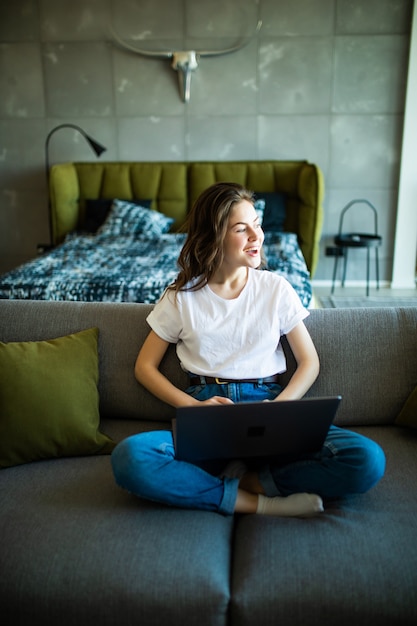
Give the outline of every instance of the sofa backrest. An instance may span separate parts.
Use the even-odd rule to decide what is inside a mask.
[[[316,396],[341,394],[343,399],[335,422],[342,425],[388,424],[393,422],[416,383],[417,361],[417,308],[391,309],[371,309],[312,310],[306,322],[320,356],[322,372],[307,395]],[[154,420],[170,420],[174,410],[153,397],[135,380],[133,370],[136,356],[149,330],[146,318],[153,305],[122,303],[106,303],[0,300],[0,341],[36,341],[54,338],[95,326],[99,328],[99,347],[100,373],[99,386],[101,415],[105,417]],[[185,389],[188,378],[179,366],[174,347],[171,346],[162,364],[162,371],[177,385]],[[294,371],[294,359],[284,340],[288,363],[288,371],[283,381]]]
[[[320,374],[309,395],[324,395],[341,394],[343,399],[340,408],[337,422],[344,425],[381,424],[389,424],[394,421],[417,382],[417,308],[359,308],[357,309],[321,309],[313,310],[306,323],[319,353],[321,364]]]
[[[181,228],[192,205],[201,192],[215,182],[238,182],[257,192],[279,192],[285,195],[285,206],[286,212],[285,231],[296,233],[308,268],[313,276],[318,261],[319,243],[322,228],[324,184],[322,173],[317,166],[306,161],[241,161],[237,162],[198,162],[192,163],[170,162],[112,162],[68,163],[51,166],[50,177],[51,222],[54,244],[62,242],[66,234],[82,224],[87,199],[102,199],[151,200],[153,208],[173,218],[175,229]]]

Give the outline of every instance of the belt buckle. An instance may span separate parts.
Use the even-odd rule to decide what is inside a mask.
[[[220,378],[216,377],[215,376],[215,380],[216,384],[223,385],[227,385],[228,383],[229,382],[225,381],[222,382]]]

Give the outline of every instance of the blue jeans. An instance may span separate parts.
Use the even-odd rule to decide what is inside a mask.
[[[114,450],[111,458],[114,475],[119,486],[140,497],[178,507],[214,511],[225,514],[233,514],[240,480],[233,478],[222,478],[196,465],[176,459],[171,431],[152,431],[131,436],[119,443]],[[378,444],[368,438],[351,431],[332,426],[320,452],[284,461],[280,460],[266,464],[249,467],[258,473],[260,481],[267,496],[286,495],[299,492],[317,493],[324,498],[340,497],[366,491],[373,487],[383,475],[385,470],[385,456]],[[202,401],[215,395],[229,397],[235,402],[256,401],[275,398],[281,388],[275,384],[262,384],[235,383],[224,385],[213,384],[190,387],[186,392]]]

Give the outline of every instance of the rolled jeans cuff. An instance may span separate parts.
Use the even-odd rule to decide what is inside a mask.
[[[226,477],[223,479],[224,487],[224,492],[219,507],[219,512],[226,515],[231,515],[234,513],[236,502],[239,483],[239,478],[230,478]]]

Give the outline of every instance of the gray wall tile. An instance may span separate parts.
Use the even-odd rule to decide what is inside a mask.
[[[113,53],[114,71],[114,93],[116,112],[117,117],[130,117],[156,115],[168,116],[175,115],[182,115],[184,106],[179,97],[178,78],[177,74],[171,67],[169,59],[160,59],[146,58],[139,55],[131,54],[116,49]]]
[[[30,188],[16,189],[8,188],[2,188],[0,195],[2,208],[0,212],[0,249],[2,253],[2,271],[7,271],[18,265],[34,258],[35,254],[33,247],[33,241],[40,242],[49,242],[48,220],[46,198],[43,194],[36,194]]]
[[[0,41],[4,42],[37,41],[39,34],[39,25],[38,4],[36,0],[3,0],[0,4]]]
[[[318,1],[304,0],[291,0],[291,2],[280,2],[276,0],[264,0],[261,4],[262,8],[262,18],[265,23],[264,32],[269,35],[280,36],[284,35],[289,36],[300,36],[323,35],[331,34],[333,30],[335,6],[337,4],[332,0],[322,0]]]
[[[301,38],[280,38],[272,40],[267,39],[262,42],[260,49],[259,67],[260,99],[259,107],[261,113],[277,113],[300,114],[323,113],[328,111],[331,98],[332,53],[333,43],[331,38],[313,37]]]
[[[44,190],[45,180],[45,168],[43,164],[44,144],[46,133],[46,127],[43,119],[23,119],[14,118],[10,119],[0,119],[0,189],[12,192],[22,189],[27,189],[36,194]]]
[[[107,23],[107,12],[103,12],[103,8],[107,5],[101,0],[72,0],[69,2],[65,2],[58,0],[40,0],[40,12],[41,18],[40,23],[41,35],[42,41],[49,42],[57,41],[62,42],[67,41],[102,40],[104,31]]]
[[[395,35],[386,36],[382,35],[378,37],[364,36],[337,37],[335,48],[335,61],[333,111],[339,113],[395,113],[403,111],[406,85],[406,70],[408,62],[408,52],[409,44],[407,36]]]
[[[187,160],[193,161],[202,160],[243,160],[259,158],[255,149],[257,132],[257,121],[255,117],[232,116],[228,117],[202,117],[192,116],[188,122],[187,145]]]
[[[0,91],[2,95],[0,99],[0,117],[36,118],[45,115],[44,96],[44,87],[39,44],[33,43],[0,43]]]
[[[256,26],[259,16],[258,6],[256,2],[241,1],[237,2],[234,0],[210,0],[206,2],[196,2],[193,0],[185,0],[185,23],[187,36],[201,40],[228,37],[230,38],[228,46],[234,45],[252,34]]]
[[[390,188],[396,188],[398,184],[399,163],[402,119],[398,116],[386,115],[365,115],[347,116],[341,115],[332,117],[331,124],[331,157],[329,173],[327,180],[329,186],[338,188],[361,187]]]
[[[121,118],[118,123],[118,139],[120,160],[156,161],[160,160],[175,161],[185,160],[185,151],[184,147],[185,129],[183,116],[175,117],[167,117],[151,116],[153,117]]]
[[[144,42],[151,40],[153,44],[157,41],[163,41],[170,38],[181,38],[184,34],[184,26],[185,18],[183,0],[171,0],[161,3],[154,0],[141,0],[137,2],[130,0],[112,0],[110,4],[110,10],[106,17],[120,36],[125,39],[140,45]]]
[[[202,58],[192,80],[192,96],[187,108],[187,114],[194,115],[237,115],[241,116],[250,115],[255,115],[257,111],[258,90],[257,79],[257,47],[255,41],[243,49],[230,55]]]
[[[411,20],[413,0],[338,0],[336,4],[337,8],[336,13],[336,33],[341,34],[353,33],[360,34],[406,33],[408,33]]]
[[[329,123],[329,116],[304,115],[292,116],[283,115],[279,116],[259,116],[259,152],[266,159],[300,160],[305,159],[317,164],[322,170],[326,180],[329,167],[329,150],[330,146]]]
[[[113,114],[113,92],[111,68],[111,50],[105,43],[93,43],[81,42],[75,43],[44,44],[43,52],[46,92],[47,115],[63,118],[109,116]]]

